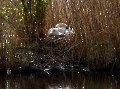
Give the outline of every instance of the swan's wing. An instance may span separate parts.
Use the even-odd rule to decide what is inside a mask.
[[[65,34],[67,36],[71,35],[75,33],[74,29],[73,29],[69,28],[71,29],[66,29]]]
[[[66,30],[66,28],[64,27],[59,27],[58,30],[59,32],[64,34]]]
[[[71,35],[70,34],[70,33],[69,29],[66,29],[65,34],[67,36]]]
[[[65,27],[66,28],[68,26],[64,23],[60,23],[56,24],[55,28],[56,26],[56,28],[61,27]]]

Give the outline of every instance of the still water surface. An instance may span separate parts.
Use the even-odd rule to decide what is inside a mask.
[[[120,78],[119,76],[120,74],[116,74],[112,76],[111,74],[105,73],[98,73],[84,72],[73,71],[69,72],[63,72],[57,73],[51,74],[53,73],[47,74],[49,73],[30,74],[23,74],[9,75],[5,75],[7,76],[0,75],[0,89],[120,89]]]

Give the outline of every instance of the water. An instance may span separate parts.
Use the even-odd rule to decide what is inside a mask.
[[[0,75],[0,89],[120,89],[120,85],[119,81],[120,79],[119,74],[112,75],[108,73],[96,73],[86,72],[70,71],[72,72],[68,72],[54,73],[55,74],[49,73],[50,74],[46,73],[32,74],[23,74],[9,75],[5,75],[7,76]]]

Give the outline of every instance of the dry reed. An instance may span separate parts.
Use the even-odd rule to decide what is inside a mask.
[[[120,49],[120,34],[119,30],[120,26],[119,19],[120,21],[120,2],[117,0],[111,1],[113,0],[105,0],[107,1],[101,0],[73,0],[75,1],[70,0],[64,1],[66,0],[53,0],[53,2],[50,8],[49,13],[47,16],[49,19],[49,15],[51,17],[50,22],[45,21],[50,25],[47,27],[53,27],[56,23],[63,22],[67,24],[75,29],[75,34],[72,38],[68,47],[70,47],[70,50],[66,52],[69,56],[71,61],[72,60],[76,61],[79,63],[83,62],[84,61],[93,66],[96,65],[102,64],[103,66],[107,66],[112,63],[116,61],[116,58],[118,62],[116,64],[119,68],[119,63],[120,55],[119,57]],[[53,8],[52,6],[53,4]]]
[[[106,67],[111,64],[114,63],[119,67],[120,51],[120,30],[119,32],[120,24],[119,22],[120,18],[120,1],[118,0],[71,0],[52,0],[51,4],[49,5],[48,5],[45,19],[44,20],[45,23],[44,24],[43,30],[46,36],[47,41],[49,41],[49,37],[47,37],[47,32],[49,28],[53,27],[58,23],[62,22],[67,24],[69,26],[73,27],[75,31],[75,32],[74,36],[71,36],[66,39],[68,41],[64,45],[62,44],[59,45],[63,45],[58,48],[62,50],[62,55],[61,53],[62,58],[54,57],[56,58],[55,62],[58,59],[62,61],[71,61],[71,63],[75,62],[75,63],[79,64],[84,62],[91,66],[91,67],[102,64],[102,66],[104,66]],[[12,26],[13,27],[17,29],[19,28],[20,28],[21,36],[19,32],[20,37],[18,38],[26,37],[24,32],[21,26],[17,25],[19,26],[17,28],[11,24]],[[39,42],[40,39],[37,39],[37,42],[35,42],[33,43],[37,43],[34,46],[35,47],[44,47],[46,43],[40,46],[42,43]],[[27,42],[23,41],[23,43],[27,46],[28,46]],[[62,43],[66,42],[65,41],[65,39],[60,42]],[[51,50],[53,50],[54,47],[53,46]],[[52,57],[54,56],[51,52]],[[65,59],[64,57],[69,57]],[[39,45],[39,46],[35,46],[38,45]]]

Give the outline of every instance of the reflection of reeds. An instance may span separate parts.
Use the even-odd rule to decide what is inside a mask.
[[[35,74],[20,74],[12,76],[0,76],[0,84],[1,84],[0,88],[3,89],[5,87],[9,88],[16,89],[16,86],[19,89],[29,89],[31,85],[32,88],[39,89],[60,89],[61,86],[64,89],[84,89],[90,87],[88,88],[93,89],[97,87],[99,89],[108,89],[108,85],[109,86],[114,89],[120,88],[119,87],[120,85],[119,84],[116,86],[117,83],[115,82],[116,81],[118,81],[120,79],[119,74],[120,76],[119,72],[115,78],[117,79],[114,82],[113,80],[112,76],[111,76],[106,73],[97,73],[81,72],[79,73],[71,71],[69,73],[68,71],[60,73],[52,74],[49,75],[45,73]],[[106,82],[107,80],[107,84]]]

